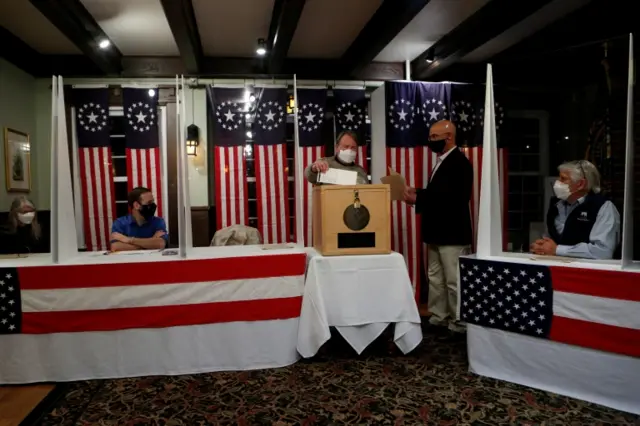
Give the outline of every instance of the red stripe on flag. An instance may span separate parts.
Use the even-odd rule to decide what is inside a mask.
[[[162,217],[164,212],[162,192],[162,176],[160,162],[160,148],[140,149],[136,149],[126,148],[127,164],[128,188],[130,192],[133,188],[140,187],[146,187],[153,193],[157,208],[156,216]]]
[[[592,270],[564,267],[550,267],[551,277],[554,291],[566,292],[591,296],[629,301],[640,302],[640,289],[638,275],[633,273],[616,271]]]
[[[392,250],[400,253],[404,256],[416,298],[418,297],[418,285],[420,278],[421,247],[422,248],[419,220],[416,216],[415,209],[400,201],[392,201],[391,210],[391,228]],[[422,177],[422,148],[387,148],[387,162],[388,166],[403,176],[409,186],[415,187],[421,183]]]
[[[307,181],[304,175],[304,170],[319,158],[323,158],[325,155],[325,148],[322,146],[315,146],[311,147],[299,147],[298,154],[302,159],[302,172],[295,175],[298,176],[303,180],[301,198],[302,196],[302,228],[303,236],[297,235],[297,241],[301,242],[303,238],[305,247],[313,247],[312,216],[312,199],[313,185]]]
[[[636,357],[640,357],[640,330],[633,329],[574,319],[564,317],[554,316],[552,320],[552,325],[550,335],[551,340],[572,345],[585,347],[607,352],[611,352]]]
[[[246,171],[246,163],[243,146],[224,147],[216,146],[214,152],[215,187],[216,207],[216,215],[217,229],[222,229],[236,224],[245,225],[249,225],[248,210],[247,188]]]
[[[286,242],[290,240],[289,225],[290,225],[289,216],[288,173],[289,169],[287,164],[286,149],[286,143],[276,145],[255,145],[254,149],[258,221],[258,228],[261,233],[266,244]]]
[[[291,254],[289,255],[272,255],[245,257],[234,257],[196,260],[164,261],[149,263],[127,263],[26,267],[17,269],[21,290],[28,290],[130,286],[167,284],[263,278],[304,275],[306,267],[306,254]]]
[[[161,328],[242,321],[246,322],[289,319],[299,317],[301,309],[302,297],[296,297],[197,304],[112,309],[88,311],[26,312],[22,314],[22,333],[32,334],[71,332],[112,331],[139,328]]]
[[[115,212],[113,173],[110,147],[98,147],[94,148],[79,148],[79,162],[82,189],[84,232],[85,244],[88,251],[99,251],[108,249],[111,226]]]

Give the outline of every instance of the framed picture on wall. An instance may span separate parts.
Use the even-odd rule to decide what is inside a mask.
[[[29,135],[25,133],[9,128],[4,128],[5,152],[5,162],[6,186],[8,192],[30,192],[31,188],[30,140]]]

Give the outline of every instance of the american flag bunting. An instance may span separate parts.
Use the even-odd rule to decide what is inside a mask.
[[[161,156],[158,123],[158,114],[157,95],[150,96],[149,89],[123,88],[123,105],[125,120],[125,126],[128,190],[138,187],[146,187],[153,193],[157,207],[156,216],[162,217],[164,213],[164,203],[162,191],[162,177]]]
[[[476,325],[587,348],[636,357],[640,357],[640,318],[638,314],[640,295],[637,284],[637,274],[630,272],[595,270],[586,270],[564,266],[552,266],[479,260],[471,258],[460,258],[460,316],[462,321]]]
[[[79,153],[79,170],[82,192],[84,235],[86,249],[90,251],[102,251],[108,249],[110,239],[111,227],[116,211],[115,206],[114,185],[110,136],[108,99],[109,95],[108,89],[73,89],[73,100],[75,107],[75,115],[76,131]]]
[[[216,229],[220,229],[237,224],[242,225],[249,225],[247,179],[247,168],[245,150],[246,145],[245,132],[245,115],[240,104],[243,94],[243,89],[211,88],[207,88],[209,114],[214,124],[214,159],[216,211]]]
[[[257,96],[257,101],[254,125],[255,137],[254,150],[258,220],[258,228],[262,235],[265,243],[283,243],[291,240],[290,233],[288,181],[289,169],[287,159],[286,126],[287,114],[286,116],[287,93],[286,89],[280,89],[262,88]]]

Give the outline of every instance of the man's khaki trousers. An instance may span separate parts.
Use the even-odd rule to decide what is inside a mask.
[[[459,257],[470,253],[470,246],[449,246],[427,245],[427,275],[429,282],[428,308],[431,315],[430,320],[430,324],[446,326],[455,331],[459,331],[462,327],[458,324],[457,311],[457,307],[458,297],[457,290],[459,271]]]

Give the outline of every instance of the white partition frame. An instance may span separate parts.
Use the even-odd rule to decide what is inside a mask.
[[[304,210],[303,203],[307,201],[303,199],[305,179],[302,158],[300,154],[299,133],[298,121],[299,119],[298,112],[297,81],[297,77],[294,73],[293,83],[294,93],[294,147],[295,169],[294,175],[295,189],[295,204],[296,244],[302,247],[305,247],[304,228],[304,222],[303,218]]]
[[[633,227],[634,189],[634,165],[635,161],[634,152],[634,95],[635,73],[634,48],[633,34],[629,35],[629,57],[627,91],[626,137],[625,168],[624,201],[623,208],[622,253],[621,260],[623,269],[640,269],[640,261],[634,262],[633,257],[634,225]]]
[[[380,179],[387,175],[386,134],[386,119],[371,120],[371,183],[376,184],[380,183]],[[383,85],[373,91],[371,95],[371,117],[386,117],[385,110],[386,97],[385,86]]]
[[[75,216],[69,153],[63,78],[54,76],[52,80],[52,131],[51,138],[52,144],[51,159],[51,249],[53,263],[64,263],[76,257],[78,252],[78,243],[76,231]]]

